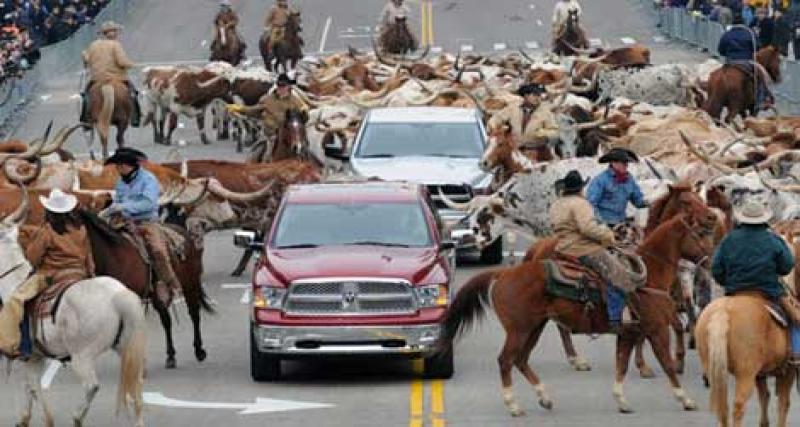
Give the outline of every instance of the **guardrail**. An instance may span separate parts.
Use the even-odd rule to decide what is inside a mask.
[[[641,0],[647,6],[656,8],[655,12],[659,19],[661,32],[673,40],[680,41],[706,52],[710,55],[719,58],[717,47],[720,39],[726,29],[719,23],[710,21],[707,17],[688,13],[684,8],[660,8],[651,0]],[[800,62],[784,57],[781,64],[782,82],[772,88],[775,95],[779,110],[784,114],[800,114]]]
[[[119,22],[123,21],[137,5],[138,0],[111,0],[107,6],[95,17],[93,23],[87,24],[81,27],[67,39],[52,45],[41,48],[41,59],[30,69],[25,71],[23,77],[15,81],[12,92],[7,101],[0,106],[0,135],[4,136],[13,133],[14,127],[13,118],[27,102],[30,102],[41,87],[49,82],[67,78],[74,79],[77,88],[77,76],[82,68],[81,53],[96,37],[96,33],[102,23],[108,20]]]

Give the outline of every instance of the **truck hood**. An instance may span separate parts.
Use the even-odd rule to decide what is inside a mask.
[[[305,249],[270,249],[267,253],[266,262],[273,275],[287,284],[295,280],[328,277],[366,277],[399,278],[407,280],[412,283],[417,283],[430,273],[437,263],[437,251],[433,248],[396,248],[364,245],[366,246],[335,246]]]
[[[476,187],[488,187],[490,176],[479,168],[479,158],[456,158],[438,157],[410,156],[408,157],[380,158],[351,158],[351,165],[354,172],[358,175],[366,177],[376,177],[388,181],[405,181],[426,184],[455,184],[459,185],[466,183]]]

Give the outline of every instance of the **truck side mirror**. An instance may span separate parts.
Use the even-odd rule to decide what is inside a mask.
[[[444,252],[456,249],[456,245],[455,241],[451,240],[444,240],[440,242],[439,247],[439,253]]]
[[[324,146],[324,152],[325,156],[344,162],[349,162],[349,155],[341,148],[329,146]]]
[[[264,242],[256,239],[256,232],[252,231],[239,230],[234,233],[234,245],[239,248],[248,249],[263,250],[264,246]]]

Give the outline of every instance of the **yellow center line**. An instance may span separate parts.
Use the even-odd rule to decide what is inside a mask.
[[[433,380],[431,383],[431,427],[444,427],[446,424],[444,417],[445,412],[444,399],[444,380]]]
[[[420,22],[421,30],[421,36],[420,45],[427,45],[427,32],[428,28],[427,23],[427,10],[425,2],[421,0],[420,4],[421,12],[421,24]]]
[[[416,359],[412,361],[412,370],[415,378],[412,380],[410,392],[410,405],[409,403],[410,414],[409,427],[423,427],[423,408],[424,386],[423,381],[420,377],[424,370],[424,361],[421,359]]]
[[[434,29],[433,20],[433,12],[432,1],[428,1],[428,45],[431,46],[434,44],[434,36],[433,27]]]

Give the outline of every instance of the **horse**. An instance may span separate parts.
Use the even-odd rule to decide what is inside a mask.
[[[84,390],[84,399],[73,415],[74,426],[81,426],[99,389],[95,363],[98,356],[112,349],[120,356],[121,364],[117,398],[117,408],[128,409],[129,401],[133,403],[136,427],[144,427],[142,394],[147,336],[145,316],[139,298],[115,278],[101,276],[77,282],[66,289],[59,298],[52,320],[37,322],[33,339],[35,343],[33,354],[25,363],[26,372],[25,381],[27,402],[17,426],[30,426],[33,399],[38,399],[42,406],[44,414],[44,426],[54,426],[47,394],[42,391],[40,383],[46,357],[63,360],[70,359],[72,368],[80,380]],[[26,195],[18,209],[0,222],[0,250],[4,255],[0,259],[0,305],[29,277],[33,269],[18,241],[19,226],[24,222],[29,203]]]
[[[304,46],[304,42],[300,35],[302,31],[300,12],[291,12],[283,32],[283,37],[279,40],[274,42],[270,50],[270,39],[271,35],[269,31],[265,31],[259,42],[259,48],[266,70],[272,72],[278,72],[278,67],[282,67],[283,72],[287,72],[291,69],[294,70],[297,64],[303,56],[302,47]],[[287,67],[290,60],[291,67]]]
[[[558,34],[555,34],[553,45],[553,53],[560,56],[568,56],[577,55],[584,50],[589,48],[589,43],[584,30],[579,26],[578,10],[569,10],[568,18]]]
[[[394,23],[389,23],[383,30],[380,36],[380,45],[384,52],[393,54],[402,55],[415,52],[418,48],[418,42],[409,29],[406,17],[396,17]]]
[[[216,26],[216,31],[215,38],[211,45],[211,53],[209,61],[221,61],[226,62],[234,66],[238,66],[242,60],[243,53],[246,47],[244,42],[240,38],[234,26],[224,24]]]
[[[474,321],[483,315],[487,304],[491,305],[506,332],[506,340],[498,359],[502,384],[502,398],[513,417],[524,414],[513,394],[511,370],[515,365],[537,391],[540,406],[552,410],[553,403],[540,379],[528,364],[529,357],[548,321],[553,320],[579,333],[608,333],[608,325],[603,306],[588,313],[582,303],[547,294],[546,287],[547,273],[544,265],[540,260],[548,258],[555,253],[556,239],[546,239],[536,244],[536,259],[497,271],[483,272],[473,277],[459,290],[446,313],[442,335],[437,345],[439,353],[451,351],[454,340],[469,328]],[[623,393],[623,383],[632,350],[639,335],[643,333],[650,342],[661,365],[668,377],[674,396],[686,410],[696,410],[696,403],[687,396],[678,379],[669,349],[669,330],[676,316],[674,304],[668,291],[675,279],[677,264],[681,258],[699,260],[710,252],[710,227],[717,218],[709,209],[698,209],[681,214],[663,223],[645,239],[636,251],[643,259],[648,272],[646,284],[631,297],[640,321],[640,328],[625,328],[618,337],[616,350],[617,373],[613,391],[620,412],[633,412]]]
[[[155,291],[151,285],[151,267],[142,257],[136,246],[119,232],[91,212],[81,210],[77,213],[86,227],[92,248],[97,273],[107,275],[124,281],[127,287],[142,299],[149,298],[158,314],[165,333],[167,350],[166,369],[176,368],[175,350],[172,337],[172,320],[168,309],[155,295]],[[181,234],[184,239],[184,260],[172,259],[172,266],[181,285],[189,314],[193,324],[195,357],[201,363],[208,357],[203,345],[200,324],[200,309],[208,313],[215,313],[202,287],[201,279],[202,273],[202,251],[196,247],[189,233],[180,228],[172,228]]]
[[[702,109],[715,119],[721,119],[723,108],[727,108],[726,123],[732,123],[733,118],[737,116],[755,115],[757,112],[754,76],[750,72],[746,72],[742,66],[726,64],[711,73],[708,83],[708,97]],[[773,82],[781,82],[780,60],[780,51],[774,46],[768,46],[759,50],[756,55],[756,65],[754,69],[755,73],[761,74],[760,78],[766,78],[760,70],[762,68]]]
[[[99,135],[103,159],[108,158],[108,142],[111,125],[115,126],[117,130],[116,139],[119,148],[124,147],[124,135],[132,116],[133,106],[129,95],[129,91],[125,82],[120,80],[111,80],[104,82],[95,82],[88,91],[90,106],[89,117],[92,128],[91,133],[91,142],[94,138],[95,130]]]
[[[733,416],[733,426],[742,427],[746,404],[755,387],[758,391],[760,407],[760,426],[769,426],[768,416],[769,394],[766,376],[776,376],[776,393],[778,397],[778,426],[786,427],[792,385],[797,375],[797,370],[785,365],[790,346],[788,332],[773,319],[765,306],[766,300],[756,292],[718,298],[711,302],[700,315],[695,331],[698,351],[703,371],[710,385],[710,405],[718,420],[720,426],[729,426],[728,385],[728,374],[735,376],[735,392]]]
[[[309,144],[305,127],[306,115],[302,112],[295,109],[291,109],[286,111],[283,123],[278,129],[272,145],[268,139],[263,140],[253,147],[253,152],[250,157],[249,162],[254,163],[294,159],[309,160],[312,158],[309,151]]]

